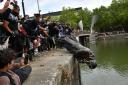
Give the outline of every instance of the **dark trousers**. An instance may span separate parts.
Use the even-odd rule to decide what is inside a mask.
[[[16,57],[17,58],[21,57],[23,52],[23,46],[20,36],[13,37],[11,36],[9,40],[9,48],[13,49],[16,53],[17,54]]]
[[[18,75],[20,79],[21,83],[23,83],[28,77],[32,70],[31,66],[28,65],[21,68],[11,70]]]
[[[49,36],[48,41],[50,45],[50,48],[55,48],[55,43],[52,37],[50,37]]]

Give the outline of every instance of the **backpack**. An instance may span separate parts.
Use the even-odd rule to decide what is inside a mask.
[[[12,75],[10,75],[6,72],[0,72],[0,77],[5,76],[9,78],[10,82],[11,85],[15,85],[14,81],[11,76]]]

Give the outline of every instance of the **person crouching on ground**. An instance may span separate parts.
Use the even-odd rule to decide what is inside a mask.
[[[25,65],[22,59],[21,60],[19,63],[15,63],[15,58],[16,56],[14,51],[10,49],[3,49],[5,50],[1,50],[0,53],[0,85],[22,85],[22,84],[28,77],[31,72],[32,69],[31,68],[29,65]]]

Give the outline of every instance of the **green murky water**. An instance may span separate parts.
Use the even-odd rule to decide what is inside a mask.
[[[123,39],[119,39],[103,40],[97,41],[95,45],[90,45],[90,47],[94,52],[96,56],[98,67],[96,69],[92,70],[91,70],[85,65],[81,65],[81,73],[82,85],[128,85],[128,39],[125,39],[121,38]]]

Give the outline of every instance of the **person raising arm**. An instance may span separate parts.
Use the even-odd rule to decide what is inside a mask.
[[[5,3],[3,8],[1,10],[0,8],[0,13],[4,13],[8,8],[10,3],[10,0],[7,0]],[[4,1],[5,0],[0,0],[0,3]]]

